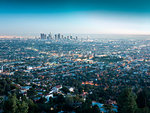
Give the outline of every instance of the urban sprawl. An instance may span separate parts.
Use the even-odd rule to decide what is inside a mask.
[[[150,40],[140,39],[109,39],[81,38],[78,36],[56,34],[52,35],[51,33],[47,35],[43,33],[41,33],[39,38],[32,39],[18,38],[11,38],[13,39],[3,38],[0,39],[0,112],[11,113],[69,113],[97,113],[101,112],[106,113],[113,113],[117,112],[124,113],[150,113],[149,109],[150,105]]]

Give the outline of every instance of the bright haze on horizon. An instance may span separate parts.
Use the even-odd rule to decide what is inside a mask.
[[[150,1],[146,0],[19,0],[0,0],[0,36],[3,35],[34,35],[42,32],[47,33],[51,32],[54,33],[64,33],[87,34],[150,34]]]

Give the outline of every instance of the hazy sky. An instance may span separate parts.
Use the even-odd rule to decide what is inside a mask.
[[[43,32],[47,33],[51,32],[56,33],[66,33],[97,34],[106,34],[104,33],[113,34],[150,34],[150,0],[0,0],[0,35],[32,35],[37,34]]]

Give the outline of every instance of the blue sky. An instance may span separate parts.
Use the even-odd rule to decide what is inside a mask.
[[[48,32],[59,33],[68,33],[91,34],[146,34],[150,34],[150,0],[0,0],[0,35],[32,35],[37,34],[41,32],[50,33]]]

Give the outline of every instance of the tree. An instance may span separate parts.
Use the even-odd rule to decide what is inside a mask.
[[[28,108],[29,108],[27,103],[24,101],[18,101],[18,106],[17,113],[28,113]]]
[[[72,105],[74,101],[72,96],[66,96],[65,101],[68,105]]]
[[[146,108],[138,108],[136,112],[137,113],[150,113],[150,111],[149,107],[144,107]]]
[[[61,89],[65,94],[66,94],[70,92],[68,88],[64,87]]]
[[[27,92],[28,97],[30,97],[30,98],[34,97],[37,93],[34,89],[35,88],[30,88]]]
[[[10,90],[10,85],[11,83],[9,79],[7,78],[5,79],[1,79],[0,82],[0,94],[5,95],[3,94],[8,95],[8,93]]]
[[[29,107],[28,112],[29,113],[35,113],[36,112],[37,113],[38,112],[38,108],[37,104],[36,104],[30,99],[29,99],[25,102],[27,102]]]
[[[121,113],[135,113],[135,112],[137,108],[136,99],[135,101],[136,98],[134,94],[130,88],[127,88],[123,91],[122,92],[119,97],[118,100],[118,111]]]
[[[17,104],[18,98],[17,100],[16,95],[12,95],[10,96],[9,96],[7,101],[5,101],[3,110],[4,110],[5,113],[16,113],[18,108]]]
[[[137,100],[136,98],[137,104],[139,108],[150,107],[149,105],[150,91],[147,89],[145,89],[141,91],[137,94]]]
[[[114,107],[113,106],[113,105],[108,104],[104,104],[103,108],[109,113],[111,113]]]
[[[7,101],[5,101],[3,109],[5,113],[28,113],[28,107],[29,109],[28,104],[28,103],[23,100],[18,100],[16,96],[16,94],[11,95],[9,96]]]
[[[100,113],[100,110],[98,106],[96,105],[95,104],[92,108],[93,113]]]
[[[81,108],[80,112],[81,110],[81,113],[93,113],[92,105],[92,101],[90,99],[86,99],[86,101],[82,104]]]
[[[139,108],[144,108],[146,105],[146,96],[144,91],[142,91],[138,93],[137,96],[137,104]]]
[[[46,98],[42,97],[36,102],[38,103],[42,103],[43,105],[46,101]]]

